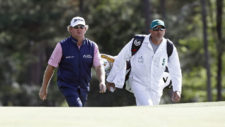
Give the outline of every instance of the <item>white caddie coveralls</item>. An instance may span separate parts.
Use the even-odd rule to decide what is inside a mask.
[[[128,82],[130,85],[136,99],[136,105],[159,105],[163,90],[166,86],[162,79],[166,66],[168,66],[170,77],[172,81],[173,91],[181,91],[182,87],[182,77],[179,59],[177,49],[173,45],[173,51],[168,61],[167,48],[167,41],[165,37],[154,54],[154,52],[149,40],[150,34],[145,36],[142,45],[135,55],[131,56],[131,48],[133,41],[133,39],[128,43],[125,46],[120,52],[116,58],[112,68],[107,78],[107,81],[114,83],[117,88],[123,88],[125,80],[126,70],[126,61],[130,60],[131,64],[131,70]]]

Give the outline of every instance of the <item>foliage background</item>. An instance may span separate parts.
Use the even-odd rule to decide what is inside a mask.
[[[183,86],[182,103],[191,102],[216,101],[225,101],[225,85],[224,76],[225,72],[224,68],[219,68],[217,59],[218,55],[218,47],[224,48],[224,35],[220,42],[217,33],[217,2],[221,1],[224,6],[223,0],[206,0],[206,16],[207,24],[209,59],[204,56],[204,48],[202,14],[202,2],[199,0],[190,0],[182,1],[172,0],[168,1],[162,0],[90,0],[30,0],[6,0],[8,1],[0,0],[0,66],[0,105],[5,106],[66,106],[65,102],[56,85],[56,76],[53,77],[49,89],[49,93],[47,101],[41,102],[38,96],[38,92],[42,82],[43,74],[49,58],[57,42],[68,36],[66,28],[72,18],[79,15],[85,18],[89,28],[86,36],[98,44],[101,53],[116,55],[121,49],[131,38],[135,34],[147,34],[149,25],[151,20],[157,18],[163,19],[166,23],[167,29],[166,37],[174,42],[178,50],[181,63],[183,78]],[[123,90],[118,90],[114,93],[106,93],[101,96],[98,92],[98,82],[94,73],[88,101],[86,106],[118,106],[135,105],[135,101],[133,95]],[[212,100],[207,99],[207,78],[205,64],[206,59],[210,64],[211,73],[210,77],[211,81]],[[162,103],[172,103],[169,98],[171,90],[165,89],[164,95],[162,99]],[[222,73],[222,88],[218,90],[217,83],[217,73],[218,67]],[[224,8],[222,8],[222,23],[221,28],[223,33],[225,29],[224,25],[225,21],[223,16]],[[220,90],[222,94],[220,100],[217,95]],[[224,64],[224,57],[222,54],[222,64]]]

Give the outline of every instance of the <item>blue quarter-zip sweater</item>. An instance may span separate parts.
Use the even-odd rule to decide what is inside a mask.
[[[83,88],[89,90],[89,83],[91,79],[91,68],[93,64],[94,50],[94,42],[90,41],[92,40],[86,39],[83,42],[83,43],[79,49],[77,45],[77,40],[70,36],[64,40],[60,42],[62,49],[62,54],[61,63],[60,61],[57,75],[58,73],[58,78],[57,80],[59,87],[70,87]]]

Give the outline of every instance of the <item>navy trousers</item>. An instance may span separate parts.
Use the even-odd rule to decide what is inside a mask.
[[[88,90],[83,88],[69,87],[61,87],[59,88],[62,93],[65,97],[68,105],[71,107],[83,107],[85,104],[87,100],[88,92]]]

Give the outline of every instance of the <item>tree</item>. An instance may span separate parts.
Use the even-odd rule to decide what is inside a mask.
[[[142,3],[142,0],[141,0],[142,6],[141,8],[143,8],[143,14],[145,19],[146,29],[145,27],[145,31],[147,34],[149,30],[149,26],[152,19],[152,15],[151,6],[152,8],[151,0],[144,0]]]
[[[162,18],[164,20],[168,19],[166,17],[166,1],[164,0],[160,0],[160,6]]]
[[[223,69],[222,64],[223,49],[222,34],[222,23],[223,7],[223,0],[217,0],[216,4],[217,6],[217,15],[216,19],[217,23],[217,28],[216,26],[217,30],[218,39],[217,48],[218,52],[217,61],[217,100],[220,101],[222,100],[222,67]]]
[[[202,10],[202,15],[203,31],[203,35],[204,49],[205,53],[204,51],[205,57],[205,67],[207,71],[207,95],[208,101],[212,101],[211,85],[211,75],[210,68],[209,59],[208,44],[207,35],[208,37],[207,32],[207,24],[206,15],[207,17],[206,10],[206,5],[205,0],[201,0]]]

